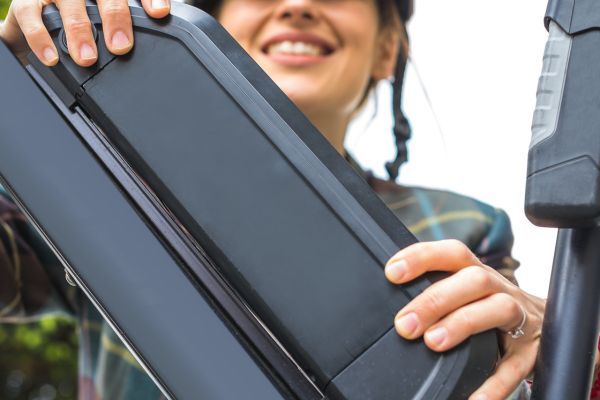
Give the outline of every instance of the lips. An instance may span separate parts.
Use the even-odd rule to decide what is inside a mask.
[[[272,44],[267,47],[266,53],[269,55],[280,54],[312,56],[319,56],[324,55],[326,50],[322,47],[310,43],[304,42],[283,41]]]
[[[284,57],[319,58],[323,58],[328,56],[335,52],[336,48],[333,44],[322,38],[313,34],[302,32],[289,32],[276,35],[267,40],[261,49],[264,54],[278,58]]]

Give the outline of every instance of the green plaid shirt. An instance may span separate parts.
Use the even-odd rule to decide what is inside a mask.
[[[164,397],[82,292],[66,283],[62,266],[29,224],[24,216],[4,192],[0,192],[0,321],[17,322],[57,312],[69,315],[77,319],[80,339],[79,360],[79,400],[147,400],[160,399]],[[426,241],[453,238],[464,242],[486,263],[514,282],[514,271],[519,264],[510,256],[513,238],[508,217],[504,212],[476,200],[446,191],[401,186],[364,174],[365,178],[386,203],[420,241]]]

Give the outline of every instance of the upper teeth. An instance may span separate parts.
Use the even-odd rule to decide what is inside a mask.
[[[275,43],[269,46],[267,50],[268,54],[282,54],[305,55],[310,55],[317,56],[323,54],[323,49],[319,46],[313,44],[302,42],[282,41],[284,42]]]

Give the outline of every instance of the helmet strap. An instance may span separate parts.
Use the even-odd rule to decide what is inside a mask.
[[[395,181],[399,174],[399,170],[402,164],[408,160],[407,142],[411,136],[412,130],[409,122],[402,111],[402,95],[404,78],[408,57],[406,43],[401,42],[399,48],[394,78],[392,85],[392,109],[394,120],[393,130],[397,152],[396,156],[394,160],[386,163],[385,167],[391,181]],[[406,29],[403,23],[404,37],[407,38]]]

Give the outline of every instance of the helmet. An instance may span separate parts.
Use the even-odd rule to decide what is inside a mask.
[[[385,167],[391,180],[395,180],[398,176],[400,166],[408,159],[407,152],[407,142],[410,138],[411,134],[411,127],[401,108],[402,102],[402,90],[406,65],[408,57],[405,46],[401,44],[398,54],[393,84],[392,108],[394,116],[394,125],[393,129],[397,151],[397,155],[393,161],[386,163]],[[402,22],[407,22],[412,15],[413,11],[414,0],[395,0]],[[211,13],[215,11],[221,0],[191,0],[191,4],[209,13]],[[403,23],[404,37],[407,37],[405,27]]]
[[[401,18],[405,22],[409,20],[412,15],[413,11],[413,0],[396,0],[398,8]]]
[[[407,21],[412,14],[413,10],[413,0],[395,0],[402,20]],[[209,13],[215,10],[221,0],[192,0],[191,4]]]

